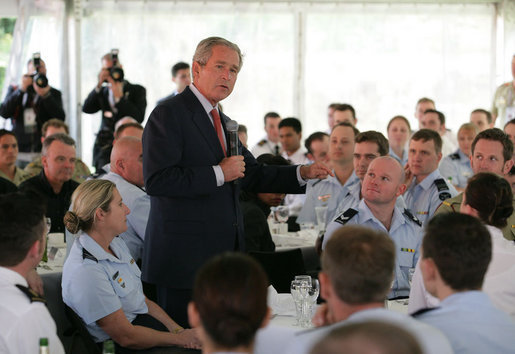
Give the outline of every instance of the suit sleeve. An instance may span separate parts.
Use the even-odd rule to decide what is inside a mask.
[[[12,118],[16,111],[16,107],[21,106],[22,104],[22,100],[24,92],[20,91],[19,89],[15,89],[13,86],[9,86],[7,95],[4,100],[0,106],[0,115],[5,118]]]
[[[116,105],[118,111],[117,115],[120,119],[126,116],[129,116],[135,119],[140,123],[142,123],[144,119],[144,116],[147,103],[146,100],[146,90],[144,87],[137,85],[133,85],[129,91],[128,97],[124,96],[120,100]]]
[[[153,196],[176,197],[193,198],[213,193],[217,190],[215,173],[211,165],[207,163],[205,159],[201,160],[194,157],[184,148],[185,139],[189,138],[183,135],[183,125],[177,111],[165,105],[158,105],[150,116],[145,128],[143,138],[143,165],[146,190],[149,195]],[[182,114],[188,114],[185,110]]]
[[[82,109],[84,113],[92,114],[97,112],[101,109],[102,91],[101,89],[97,92],[94,88],[89,94],[84,102]]]
[[[46,112],[46,116],[53,118],[57,118],[64,121],[65,117],[65,113],[63,109],[62,97],[60,91],[52,88],[49,96],[45,98],[41,98],[40,110],[41,108]]]

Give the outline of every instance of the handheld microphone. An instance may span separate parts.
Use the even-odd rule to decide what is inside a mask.
[[[229,120],[226,124],[226,128],[228,132],[229,138],[229,154],[230,156],[234,156],[239,155],[238,146],[239,141],[238,130],[238,123],[234,120]]]
[[[238,147],[239,138],[238,135],[238,123],[234,120],[229,120],[226,124],[226,128],[228,132],[229,138],[229,146],[228,153],[229,151],[229,156],[235,156],[239,154]],[[239,184],[239,179],[235,179],[237,180],[234,180],[234,184]]]

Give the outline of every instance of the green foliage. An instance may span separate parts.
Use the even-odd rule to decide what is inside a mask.
[[[3,86],[5,75],[6,67],[8,63],[13,38],[13,34],[16,18],[0,18],[0,91]]]

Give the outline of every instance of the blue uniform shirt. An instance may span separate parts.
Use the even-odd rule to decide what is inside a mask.
[[[506,354],[515,352],[515,322],[505,313],[493,306],[487,295],[480,291],[466,291],[450,295],[441,302],[439,307],[429,311],[413,315],[416,319],[436,327],[446,334],[456,354],[465,353],[487,353]]]
[[[298,216],[297,223],[310,222],[316,223],[315,207],[320,206],[327,206],[326,225],[336,216],[337,211],[337,207],[352,186],[359,185],[359,179],[353,172],[343,186],[341,184],[336,177],[329,176],[323,180],[312,180],[308,183],[306,191],[306,199],[301,211]]]
[[[143,247],[146,227],[150,210],[150,198],[143,189],[127,181],[117,174],[113,172],[109,172],[101,177],[101,179],[109,180],[115,184],[124,202],[130,210],[130,212],[127,216],[127,230],[119,236],[125,241],[125,242],[135,260],[138,260],[142,258]]]
[[[449,155],[443,158],[439,166],[440,174],[452,184],[460,188],[465,188],[467,184],[468,180],[473,174],[469,157],[463,153],[459,148],[455,153]]]
[[[389,232],[385,227],[372,213],[366,204],[363,199],[359,204],[356,210],[357,214],[344,222],[344,212],[328,225],[323,242],[323,248],[324,250],[328,241],[336,230],[345,225],[355,224],[388,233],[395,244],[396,254],[395,277],[393,287],[388,297],[391,298],[399,296],[408,296],[410,288],[409,283],[409,269],[415,267],[419,257],[419,251],[422,238],[422,229],[417,220],[414,219],[397,206],[395,206]]]
[[[403,151],[403,155],[400,157],[391,149],[393,148],[389,148],[389,156],[390,156],[397,160],[401,165],[404,168],[408,161],[408,154],[405,148]]]
[[[404,194],[404,198],[407,209],[413,212],[416,217],[425,225],[434,214],[439,205],[446,199],[456,196],[458,194],[455,188],[441,176],[440,172],[436,169],[417,185],[414,177],[410,186]],[[446,187],[439,191],[436,182],[438,180],[442,180]]]
[[[116,311],[121,308],[129,321],[132,322],[138,314],[143,314],[148,312],[142,288],[140,271],[123,240],[117,237],[111,242],[110,247],[117,258],[103,250],[100,245],[85,233],[81,233],[72,246],[71,252],[64,265],[62,283],[63,301],[78,314],[85,323],[88,330],[96,342],[102,342],[108,339],[108,335],[97,325],[96,321]]]
[[[350,208],[357,209],[358,206],[361,200],[360,197],[360,193],[362,185],[361,181],[357,181],[359,182],[349,186],[347,194],[343,198],[337,208],[332,219],[330,221],[334,220],[334,218]],[[397,206],[402,209],[406,208],[404,200],[402,196],[398,196],[396,203],[396,207]]]

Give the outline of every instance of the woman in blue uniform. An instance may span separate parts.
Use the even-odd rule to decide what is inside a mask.
[[[65,227],[73,234],[81,232],[72,247],[63,269],[62,289],[64,302],[81,317],[94,340],[99,343],[111,337],[118,346],[117,352],[124,352],[122,348],[141,349],[171,346],[200,347],[195,330],[185,330],[177,324],[155,303],[146,298],[142,291],[141,272],[123,240],[116,236],[127,230],[126,217],[130,212],[113,183],[106,180],[90,180],[80,185],[72,195],[72,211],[68,211],[64,218]]]

